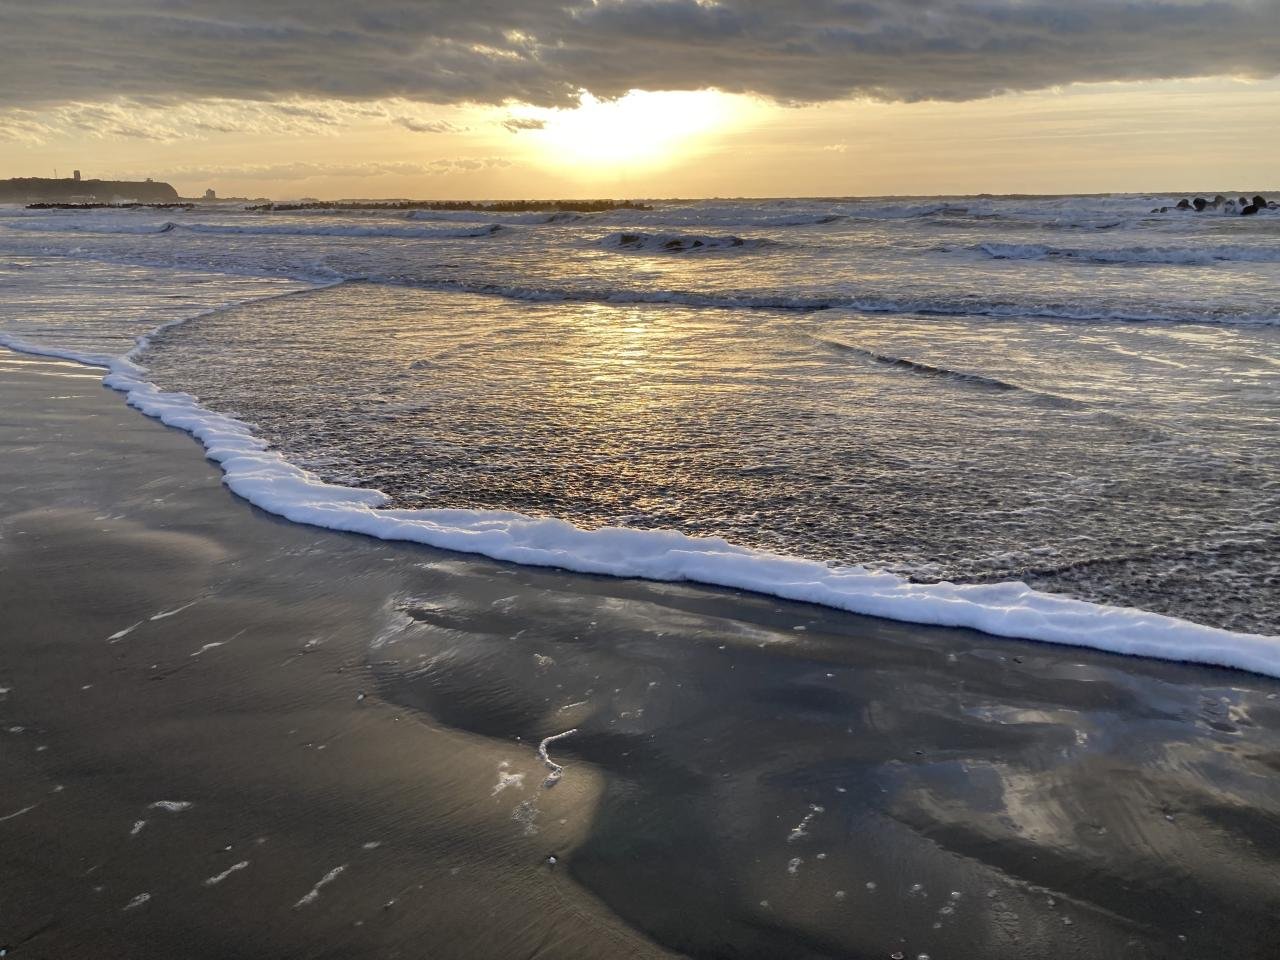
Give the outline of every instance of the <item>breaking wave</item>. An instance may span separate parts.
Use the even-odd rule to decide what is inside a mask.
[[[1040,244],[1024,244],[989,242],[967,248],[993,259],[1006,260],[1061,260],[1108,264],[1165,265],[1194,266],[1230,262],[1255,263],[1280,263],[1280,243],[1245,245],[1222,245],[1199,247],[1136,246],[1112,248],[1065,247]]]
[[[125,224],[101,222],[71,222],[19,220],[2,224],[9,229],[34,232],[139,235],[154,235],[182,231],[198,234],[248,236],[272,236],[342,238],[443,239],[461,239],[492,236],[508,228],[502,224],[493,223],[482,226],[453,228],[423,227],[401,227],[390,225],[319,225],[296,223],[266,224],[261,223],[233,224],[182,223],[170,221],[159,224]]]

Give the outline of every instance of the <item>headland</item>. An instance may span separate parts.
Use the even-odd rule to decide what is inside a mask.
[[[78,170],[72,178],[13,178],[0,181],[0,203],[97,203],[104,204],[135,203],[172,203],[180,200],[176,190],[170,183],[152,180],[136,181],[80,179]]]

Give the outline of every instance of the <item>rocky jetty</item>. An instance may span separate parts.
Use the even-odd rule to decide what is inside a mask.
[[[498,213],[547,212],[552,213],[591,213],[622,209],[649,210],[650,206],[628,200],[529,200],[488,202],[387,200],[389,201],[307,201],[292,203],[266,203],[246,208],[255,211],[340,210],[451,211],[468,211]]]
[[[1151,213],[1167,213],[1171,210],[1189,211],[1198,213],[1213,212],[1229,215],[1252,216],[1266,210],[1276,211],[1280,206],[1275,200],[1269,201],[1264,195],[1254,195],[1251,199],[1242,195],[1237,199],[1229,199],[1219,193],[1211,201],[1200,195],[1190,199],[1184,197],[1172,206],[1163,206],[1152,209]]]

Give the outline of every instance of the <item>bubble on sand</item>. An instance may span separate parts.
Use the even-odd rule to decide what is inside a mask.
[[[519,789],[523,789],[525,775],[521,773],[509,773],[509,761],[502,761],[498,767],[498,780],[491,792],[491,796],[495,796],[511,786]]]
[[[321,889],[335,880],[347,869],[345,864],[334,868],[324,875],[317,884],[294,905],[295,909],[309,905],[319,898]]]
[[[808,835],[808,827],[817,816],[825,812],[825,808],[820,805],[815,804],[811,804],[808,812],[802,819],[790,832],[787,838],[787,842],[794,842]]]
[[[14,819],[27,813],[37,808],[38,804],[32,804],[17,811],[4,816],[0,817],[0,822]]]
[[[143,621],[140,621],[130,626],[118,631],[107,638],[107,642],[111,643],[115,643],[122,639],[138,627],[142,625]]]
[[[192,657],[197,657],[209,651],[225,645],[228,641],[218,641],[205,644],[189,655]]]
[[[189,608],[199,602],[199,597],[197,599],[177,608],[170,610],[158,613],[149,617],[149,621],[157,621],[169,618]]]
[[[522,802],[513,809],[511,819],[523,825],[525,836],[531,836],[539,833],[536,824],[536,820],[539,814],[536,804],[533,798]]]
[[[204,886],[209,887],[218,885],[234,873],[249,867],[249,861],[245,860],[234,864],[222,872],[205,879],[203,882]]]

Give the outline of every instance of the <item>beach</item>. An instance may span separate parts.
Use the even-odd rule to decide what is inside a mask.
[[[1280,131],[1280,0],[921,0],[488,2],[148,0],[119,4],[0,1],[0,300],[0,960],[1278,960],[1280,949]]]
[[[1251,674],[898,623],[731,590],[564,573],[287,523],[232,495],[192,438],[139,415],[86,366],[7,353],[0,356],[0,601],[5,629],[0,651],[0,839],[0,943],[12,956],[247,957],[407,956],[982,957],[1267,957],[1279,930],[1280,803],[1273,788],[1280,759],[1280,682]]]

